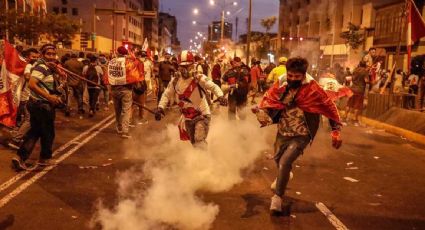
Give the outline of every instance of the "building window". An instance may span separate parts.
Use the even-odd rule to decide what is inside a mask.
[[[59,7],[53,7],[53,11],[55,14],[59,14]]]
[[[61,13],[63,14],[67,14],[67,12],[68,12],[66,7],[63,7]]]
[[[73,16],[77,16],[78,14],[78,8],[72,8],[72,14]]]
[[[66,0],[62,0],[62,4],[65,5],[69,4],[68,3],[68,1]]]

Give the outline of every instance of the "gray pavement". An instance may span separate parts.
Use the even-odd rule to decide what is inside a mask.
[[[269,188],[275,176],[276,170],[274,163],[263,155],[250,170],[243,171],[244,180],[229,191],[220,193],[199,193],[202,200],[213,202],[219,205],[220,211],[211,228],[220,230],[233,229],[337,229],[315,205],[320,201],[349,229],[425,229],[425,169],[425,148],[383,131],[366,127],[358,127],[348,126],[343,129],[343,147],[339,150],[332,149],[326,126],[322,127],[313,144],[294,165],[294,178],[290,181],[285,200],[285,216],[271,217],[268,211],[269,201],[272,194]],[[44,176],[38,177],[42,171],[38,169],[13,182],[10,186],[0,191],[0,229],[101,229],[91,223],[98,203],[101,199],[106,206],[111,207],[118,201],[116,174],[144,164],[144,159],[134,160],[125,155],[124,147],[133,144],[136,140],[124,140],[117,136],[113,125],[107,125],[112,118],[104,120],[110,114],[103,112],[93,119],[65,118],[59,115],[55,148],[58,148],[96,124],[102,123],[57,154],[56,159],[74,151],[56,167],[47,172]],[[177,114],[172,112],[164,122],[156,122],[149,116],[150,124],[138,126],[132,131],[133,136],[137,136],[137,145],[142,145],[144,141],[143,137],[177,119]],[[10,169],[10,159],[14,156],[12,151],[0,148],[0,188],[17,174]],[[270,143],[272,143],[275,132],[274,128],[268,128]],[[185,211],[184,207],[180,210],[175,210],[176,215]],[[358,181],[352,182],[343,178],[348,177]],[[38,152],[34,151],[33,158],[37,158]],[[86,144],[87,137],[92,137]],[[1,205],[4,200],[9,202]]]

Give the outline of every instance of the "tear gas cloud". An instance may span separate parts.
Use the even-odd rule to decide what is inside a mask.
[[[206,202],[197,196],[198,192],[222,192],[230,190],[235,184],[242,182],[241,170],[249,168],[261,154],[264,150],[271,146],[266,143],[266,129],[260,129],[254,116],[250,116],[244,121],[227,121],[227,114],[221,114],[212,117],[208,142],[208,150],[204,151],[193,148],[189,142],[183,142],[179,140],[177,127],[173,124],[169,124],[166,129],[158,132],[149,131],[149,136],[144,136],[150,144],[141,146],[134,142],[128,150],[126,155],[131,158],[142,159],[145,163],[143,167],[136,168],[120,173],[117,177],[119,201],[111,210],[100,204],[93,222],[102,226],[104,230],[130,229],[166,229],[171,226],[178,229],[210,229],[219,211],[219,206],[213,203]],[[144,181],[149,181],[143,187]]]

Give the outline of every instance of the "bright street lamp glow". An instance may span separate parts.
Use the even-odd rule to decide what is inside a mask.
[[[211,0],[209,1],[210,5],[215,5],[215,1],[213,0]]]
[[[198,23],[196,21],[192,21],[192,24],[195,25]]]
[[[197,15],[198,15],[199,11],[196,7],[193,11],[194,14]]]
[[[190,42],[191,43],[194,41],[191,39]]]
[[[230,11],[227,11],[226,14],[229,15],[230,15]]]
[[[233,5],[236,6],[239,4],[237,2],[233,2]]]
[[[198,36],[195,36],[195,39],[198,39]]]

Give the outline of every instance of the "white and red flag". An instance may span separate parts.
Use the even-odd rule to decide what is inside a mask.
[[[147,57],[151,60],[153,60],[152,53],[149,47],[148,41],[146,37],[145,39],[142,47],[143,48],[141,49],[147,53]]]
[[[408,60],[408,65],[410,69],[411,51],[411,46],[412,46],[414,42],[418,41],[420,38],[425,37],[425,23],[423,18],[421,14],[415,4],[413,0],[408,0],[407,3],[408,18],[407,23],[408,23],[407,32],[407,38]]]
[[[20,57],[18,51],[9,43],[6,40],[4,43],[4,59],[2,63],[0,78],[0,123],[8,127],[12,127],[16,125],[16,118],[17,110],[24,80],[23,75],[26,64],[27,64],[24,59]]]

